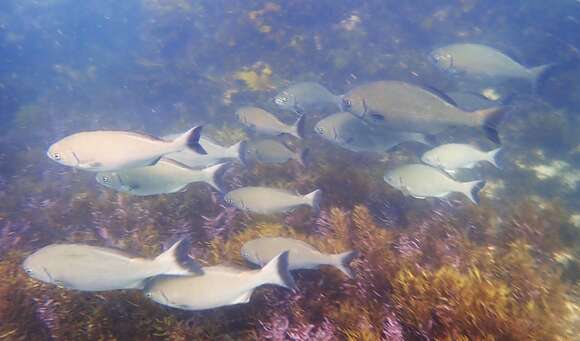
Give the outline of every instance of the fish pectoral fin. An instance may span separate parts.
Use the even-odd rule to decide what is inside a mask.
[[[150,163],[146,165],[148,166],[152,166],[156,164],[162,157],[163,156],[159,156],[159,157],[152,159]]]
[[[250,301],[250,299],[253,293],[253,290],[251,290],[244,293],[237,298],[233,301],[230,303],[235,304],[242,304],[249,303]]]

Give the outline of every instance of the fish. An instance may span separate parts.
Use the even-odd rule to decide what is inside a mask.
[[[400,144],[406,142],[416,142],[429,145],[430,144],[424,135],[419,133],[409,132],[392,131],[378,127],[371,126],[360,119],[347,112],[340,112],[328,116],[316,123],[314,130],[319,135],[330,142],[348,150],[355,152],[368,152],[383,153],[388,151]]]
[[[255,107],[242,107],[237,110],[235,114],[239,121],[244,125],[254,130],[258,133],[271,136],[278,136],[282,134],[289,134],[297,138],[302,139],[304,136],[305,122],[305,116],[301,115],[293,125],[288,125],[279,120],[277,117],[265,110]]]
[[[498,168],[497,160],[496,159],[502,148],[497,148],[488,152],[482,151],[468,144],[458,144],[452,143],[438,146],[424,153],[421,158],[421,161],[431,166],[442,169],[448,173],[453,174],[457,169],[464,168],[471,168],[481,161],[487,161],[497,168]]]
[[[220,163],[228,161],[239,161],[243,163],[243,156],[245,155],[246,141],[241,141],[230,146],[226,147],[220,145],[208,138],[202,136],[199,140],[200,145],[206,150],[206,154],[200,154],[186,149],[165,155],[164,157],[176,161],[194,169],[200,169]],[[180,134],[172,134],[162,137],[165,139],[173,139]]]
[[[323,265],[329,265],[334,266],[350,278],[354,278],[354,273],[348,264],[360,254],[356,251],[351,251],[335,254],[324,254],[317,250],[312,246],[300,240],[281,237],[266,237],[248,241],[241,247],[241,253],[245,260],[251,263],[261,266],[267,263],[277,255],[284,251],[289,251],[289,270],[308,269],[316,269]]]
[[[314,211],[318,211],[321,198],[322,192],[318,189],[308,194],[304,195],[295,194],[285,190],[265,187],[243,187],[232,191],[226,194],[224,198],[227,203],[242,210],[260,214],[273,214],[287,212],[301,205],[307,205],[312,207]]]
[[[467,112],[457,107],[433,91],[414,85],[398,81],[377,81],[356,87],[343,96],[342,109],[372,124],[385,126],[392,130],[415,132],[426,134],[437,134],[448,128],[456,126],[482,127],[487,137],[496,144],[500,144],[500,139],[496,128],[503,118],[506,111],[506,107],[498,107],[488,108],[471,112]]]
[[[188,255],[190,243],[185,240],[180,240],[160,255],[153,259],[140,258],[115,249],[79,244],[53,244],[43,247],[27,257],[22,266],[24,270],[30,277],[43,282],[53,284],[63,288],[84,291],[102,291],[126,289],[142,289],[144,285],[144,280],[150,277],[164,274],[180,276],[204,273],[199,264],[191,259]]]
[[[479,192],[485,186],[486,182],[481,180],[466,182],[458,182],[442,171],[436,168],[422,164],[407,164],[385,172],[384,181],[405,194],[415,198],[424,199],[430,197],[443,198],[454,192],[462,193],[475,204],[479,204]]]
[[[315,82],[302,82],[293,85],[282,91],[274,97],[273,101],[280,109],[291,111],[302,114],[326,108],[330,108],[335,109],[340,108],[341,99],[341,95],[335,95],[323,86]]]
[[[163,305],[185,310],[193,311],[211,309],[231,305],[248,303],[255,289],[263,285],[275,285],[290,289],[295,289],[295,282],[288,270],[288,250],[275,257],[260,270],[245,270],[233,267],[221,265],[203,268],[203,275],[197,276],[158,276],[149,280],[144,290],[145,296],[154,301]]]
[[[490,99],[478,93],[474,92],[448,92],[447,95],[453,100],[457,107],[467,111],[474,111],[482,109],[494,107],[498,106],[498,102]]]
[[[199,143],[202,126],[196,126],[171,141],[164,140],[138,133],[121,131],[89,131],[77,133],[66,137],[51,145],[47,152],[49,158],[61,164],[83,170],[96,172],[115,171],[126,169],[153,165],[157,163],[164,155],[186,149],[201,154],[207,153]]]
[[[502,80],[511,79],[524,79],[531,83],[534,89],[537,89],[539,80],[545,72],[551,68],[555,64],[547,64],[530,68],[524,66],[497,49],[489,46],[478,44],[466,43],[464,44],[451,44],[434,50],[429,54],[429,58],[432,63],[442,71],[453,74],[462,74],[466,76],[482,79]]]
[[[96,178],[97,182],[106,187],[122,192],[138,196],[144,196],[173,193],[183,191],[190,183],[197,182],[205,182],[215,189],[221,191],[220,187],[217,180],[218,175],[225,165],[225,163],[214,165],[201,170],[196,170],[170,159],[162,159],[154,165],[112,172],[101,172],[97,173]]]
[[[248,159],[254,160],[260,163],[267,164],[280,164],[285,163],[290,160],[294,160],[304,167],[305,161],[309,153],[309,149],[305,148],[297,152],[291,150],[284,144],[278,141],[271,139],[261,139],[254,141],[249,141],[247,149],[247,154],[244,156],[247,162]]]

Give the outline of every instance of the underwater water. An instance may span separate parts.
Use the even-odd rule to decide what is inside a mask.
[[[287,1],[196,0],[2,0],[0,12],[0,340],[579,340],[580,318],[580,1],[482,1],[478,0],[414,1],[291,0]],[[96,180],[96,171],[82,169],[79,157],[74,167],[61,164],[46,150],[57,141],[77,132],[103,130],[128,131],[159,137],[180,133],[202,124],[202,136],[227,147],[246,140],[240,161],[236,153],[217,174],[215,188],[202,181],[156,195],[137,195],[141,185],[121,183],[116,189]],[[197,307],[154,296],[159,273],[142,275],[143,283],[114,290],[85,290],[59,278],[42,264],[48,276],[30,275],[24,261],[51,243],[101,247],[102,273],[66,265],[84,255],[39,257],[41,262],[61,265],[67,277],[83,280],[92,276],[106,284],[117,283],[118,278],[107,278],[110,256],[155,258],[180,239],[190,260],[207,270],[201,276],[215,275],[212,265],[234,265],[242,269],[217,279],[196,295],[216,296],[219,302]],[[321,120],[347,108],[344,99],[362,86],[384,80],[411,83],[438,97],[436,103],[473,110],[498,106],[507,113],[496,127],[502,143],[493,143],[479,127],[459,124],[432,132],[438,114],[414,123],[421,139],[386,148],[395,120],[372,121],[365,118],[392,114],[391,101],[384,110],[363,92],[364,115],[345,116],[360,127],[338,144],[315,130]],[[256,266],[249,263],[243,245],[259,237],[284,237],[306,242],[325,256],[355,250],[342,273],[339,263],[292,271],[295,289],[253,282]],[[388,184],[383,175],[407,164],[421,164],[424,152],[446,143],[467,143],[487,152],[501,146],[496,167],[487,162],[433,179],[421,173],[409,181],[405,171]],[[486,79],[468,75],[491,57],[480,52],[462,69],[456,54],[442,67],[433,61],[432,50],[465,43],[489,46],[515,64],[489,64]],[[273,99],[289,86],[313,81],[327,88],[339,104],[316,108],[281,108]],[[246,106],[262,108],[290,126],[303,114],[303,137],[261,131],[236,112]],[[418,193],[415,186],[437,181],[484,181],[478,205],[468,199],[469,192]],[[278,192],[251,192],[248,197],[233,191],[251,186],[283,189],[296,198],[320,189],[320,198],[293,205]],[[515,67],[551,66],[536,78],[498,76],[502,66],[513,71]],[[375,101],[411,96],[407,89],[399,97],[383,91]],[[103,142],[98,155],[112,155],[115,147]],[[320,100],[321,96],[310,88],[303,96]],[[181,287],[187,300],[195,298],[187,285]],[[226,291],[245,286],[233,300]],[[456,123],[471,113],[453,116]],[[444,94],[456,100],[452,106]]]

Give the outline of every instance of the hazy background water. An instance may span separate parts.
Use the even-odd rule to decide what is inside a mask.
[[[158,0],[45,0],[2,0],[0,6],[0,190],[5,201],[1,213],[2,219],[16,221],[40,203],[30,203],[32,193],[44,195],[39,201],[73,197],[78,188],[97,192],[102,191],[87,174],[71,175],[69,170],[48,160],[43,153],[51,143],[78,130],[110,129],[143,131],[156,136],[176,132],[200,123],[219,129],[236,127],[234,112],[240,105],[256,105],[270,110],[289,123],[295,115],[278,111],[270,100],[276,93],[293,82],[311,80],[319,82],[338,94],[371,80],[398,79],[449,91],[458,89],[459,83],[436,70],[426,59],[432,48],[455,42],[472,42],[486,44],[500,49],[528,66],[556,63],[556,67],[545,80],[538,95],[523,85],[499,91],[512,99],[514,109],[500,130],[506,154],[501,170],[483,169],[492,186],[485,195],[500,212],[505,203],[532,198],[539,202],[556,200],[578,219],[579,210],[580,122],[580,2],[569,0],[547,2],[538,0],[510,1],[447,0],[429,4],[423,1],[326,1]],[[443,134],[440,141],[476,141],[487,148],[492,146],[479,137],[460,131],[456,134]],[[49,183],[50,189],[22,188],[23,178],[32,184]],[[67,233],[50,231],[53,226],[44,226],[56,243]],[[310,134],[308,144],[333,149]],[[13,248],[33,249],[32,245],[46,243],[50,237]],[[243,81],[249,74],[259,78],[253,83]],[[309,119],[311,126],[318,116]],[[327,200],[326,205],[338,204]]]

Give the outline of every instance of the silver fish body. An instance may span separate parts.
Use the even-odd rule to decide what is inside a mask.
[[[482,151],[473,146],[466,144],[445,144],[434,148],[424,153],[421,158],[423,162],[434,167],[437,167],[442,169],[449,173],[454,173],[457,169],[474,167],[478,162],[486,161],[497,167],[496,157],[501,150],[501,147],[488,152]]]
[[[316,212],[319,208],[319,204],[321,199],[321,191],[317,190],[305,195],[298,195],[285,190],[265,187],[251,187],[243,187],[232,191],[226,194],[224,198],[227,203],[236,207],[239,209],[260,214],[275,214],[290,211],[299,206],[306,205],[311,206]]]
[[[482,79],[500,80],[509,79],[525,79],[534,84],[536,83],[541,74],[547,70],[551,65],[544,65],[532,68],[527,68],[495,48],[479,44],[468,44],[453,44],[436,49],[430,53],[430,59],[437,67],[443,71],[454,74],[460,74],[470,77]]]
[[[172,141],[166,141],[138,133],[118,131],[94,131],[77,133],[64,138],[50,146],[47,155],[53,160],[61,164],[84,170],[97,172],[106,171],[112,171],[153,165],[163,156],[170,153],[187,149],[199,153],[206,153],[199,143],[202,126],[196,126]]]
[[[144,279],[162,274],[181,275],[191,275],[192,271],[201,272],[199,265],[192,263],[188,266],[183,265],[180,261],[187,258],[189,247],[186,243],[179,241],[166,251],[154,259],[147,259],[132,256],[118,250],[79,244],[57,244],[49,245],[38,250],[26,258],[23,264],[23,268],[28,275],[38,280],[65,288],[86,291],[102,291],[124,289],[142,288]]]
[[[442,171],[436,168],[427,165],[419,164],[407,164],[385,172],[384,179],[388,184],[404,193],[413,197],[422,199],[432,197],[439,198],[443,198],[454,192],[462,193],[470,199],[473,203],[478,204],[479,200],[478,192],[485,186],[485,181],[458,182]]]
[[[275,116],[267,111],[256,107],[242,107],[237,110],[235,114],[239,121],[244,125],[252,129],[261,134],[271,136],[277,136],[283,134],[289,134],[298,138],[302,138],[304,134],[305,115],[301,115],[293,125],[288,125],[281,121]]]
[[[285,145],[278,141],[270,139],[262,139],[248,142],[247,153],[245,156],[246,160],[254,160],[260,163],[267,164],[280,164],[285,163],[290,160],[294,160],[304,166],[304,159],[308,153],[307,149],[297,152],[291,150]]]
[[[430,134],[436,134],[448,128],[456,126],[482,127],[491,141],[499,143],[496,127],[502,119],[504,112],[503,108],[490,108],[474,112],[467,112],[457,107],[430,91],[414,85],[398,81],[377,81],[354,88],[343,96],[343,109],[365,120],[371,124],[383,125],[392,130]]]
[[[469,92],[450,92],[446,94],[455,102],[458,107],[464,110],[470,111],[474,111],[489,108],[496,107],[500,104],[497,101],[491,100],[477,93]]]
[[[251,263],[263,266],[280,253],[284,251],[289,251],[289,270],[306,269],[316,269],[323,265],[327,265],[334,266],[350,278],[354,278],[354,274],[349,265],[350,261],[356,257],[359,253],[352,251],[336,254],[324,254],[317,250],[312,246],[300,240],[280,237],[266,237],[248,241],[242,246],[241,253],[244,258]]]
[[[185,310],[202,310],[237,304],[248,303],[255,289],[260,286],[268,284],[289,288],[293,288],[295,284],[288,270],[288,252],[284,252],[273,259],[260,270],[246,270],[225,266],[204,267],[202,276],[160,276],[150,279],[144,290],[145,296],[161,304],[168,306]]]
[[[113,189],[133,195],[142,196],[165,194],[178,192],[184,190],[190,183],[199,182],[205,182],[215,189],[219,191],[220,187],[218,186],[216,177],[225,164],[219,164],[200,170],[196,170],[169,159],[162,159],[154,165],[112,172],[101,172],[96,175],[97,182],[102,185]]]
[[[274,97],[274,103],[282,109],[304,114],[310,112],[327,108],[331,108],[335,110],[340,107],[341,97],[332,93],[326,88],[318,83],[314,82],[303,82],[301,83],[297,83],[282,91]]]
[[[340,112],[328,116],[317,123],[314,128],[316,133],[327,140],[341,147],[354,152],[368,152],[383,153],[404,142],[411,141],[427,144],[424,135],[417,133],[388,130],[378,126],[372,126],[349,113],[345,112]]]
[[[164,157],[176,161],[194,169],[201,169],[221,163],[229,161],[243,161],[243,156],[245,152],[246,141],[242,141],[228,147],[222,146],[214,142],[210,138],[201,137],[199,141],[200,145],[206,150],[207,154],[199,154],[190,150],[182,150],[165,155]],[[170,134],[172,135],[165,136],[164,139],[172,139],[179,135],[177,134]]]

